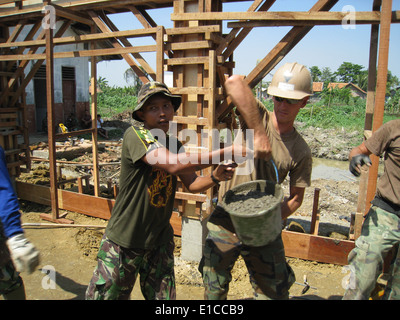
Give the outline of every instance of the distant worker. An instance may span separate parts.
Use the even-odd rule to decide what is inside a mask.
[[[304,66],[297,63],[286,63],[275,72],[268,90],[268,94],[273,97],[274,111],[270,113],[260,102],[256,100],[249,86],[238,76],[232,76],[225,82],[225,87],[238,111],[241,128],[235,140],[238,144],[246,140],[244,128],[254,129],[254,164],[248,159],[243,165],[239,165],[235,171],[232,180],[221,183],[218,196],[220,201],[225,193],[233,187],[249,181],[260,180],[270,180],[281,184],[288,175],[290,179],[290,193],[281,204],[281,216],[284,220],[301,206],[305,190],[311,183],[312,158],[310,148],[294,127],[294,121],[301,108],[305,107],[309,98],[312,94],[312,84],[310,72]],[[232,268],[240,254],[243,258],[249,271],[250,279],[256,299],[289,299],[289,289],[296,279],[294,273],[286,261],[283,243],[280,235],[266,246],[254,247],[242,244],[237,235],[229,214],[218,205],[211,215],[207,224],[209,232],[205,242],[203,257],[198,268],[202,274],[205,287],[205,299],[216,300],[227,298]],[[239,175],[238,170],[255,165],[250,175]],[[275,163],[277,170],[276,174],[273,163]]]
[[[92,126],[92,120],[90,112],[87,110],[85,110],[85,113],[81,120],[82,124],[82,128],[85,129],[90,129]]]
[[[109,139],[107,130],[103,128],[103,126],[104,122],[100,114],[98,114],[97,117],[97,132],[103,137],[107,139]]]
[[[371,206],[364,220],[360,237],[356,240],[354,249],[349,253],[348,260],[351,272],[349,285],[342,299],[349,300],[368,300],[383,269],[384,260],[388,253],[400,243],[400,118],[386,123],[373,133],[371,137],[350,151],[349,158],[350,162],[349,169],[355,176],[360,176],[360,167],[364,165],[371,166],[371,161],[369,157],[372,154],[379,156],[384,155],[384,172],[377,184],[375,197],[371,202]],[[388,272],[389,276],[383,299],[400,300],[400,256],[397,250]]]
[[[101,244],[98,255],[98,263],[86,293],[86,299],[129,299],[137,276],[140,275],[140,284],[143,296],[148,300],[167,300],[176,298],[174,267],[174,233],[170,221],[173,209],[178,176],[189,192],[195,193],[204,191],[217,183],[231,178],[236,164],[218,165],[208,176],[197,176],[196,171],[212,166],[212,159],[236,152],[242,154],[245,149],[240,146],[195,154],[187,154],[179,141],[174,137],[167,134],[175,112],[181,104],[181,97],[171,93],[165,84],[158,82],[150,82],[143,85],[138,95],[138,104],[133,111],[132,118],[144,124],[129,127],[124,134],[121,157],[120,190]]]
[[[68,127],[69,132],[75,131],[78,130],[78,122],[75,116],[75,114],[71,112],[67,119],[66,124],[67,129]]]
[[[19,272],[26,271],[29,273],[33,272],[39,263],[39,251],[25,237],[24,232],[21,226],[20,215],[20,209],[17,197],[15,193],[11,182],[6,163],[5,154],[3,149],[0,145],[0,294],[7,300],[25,300],[25,291],[23,281]]]

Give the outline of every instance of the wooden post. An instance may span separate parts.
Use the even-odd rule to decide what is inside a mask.
[[[53,77],[54,73],[53,41],[53,30],[49,24],[45,30],[46,37],[46,89],[47,103],[48,125],[48,136],[49,158],[50,187],[51,197],[51,204],[52,210],[51,219],[56,221],[59,217],[58,199],[57,186],[57,177],[55,143],[55,133],[54,110],[54,81]],[[44,5],[50,5],[50,1],[44,3]],[[46,14],[50,15],[50,11]]]
[[[372,130],[373,132],[380,128],[383,122],[384,109],[386,90],[389,48],[390,30],[392,11],[392,0],[383,0],[382,3],[381,13],[380,32],[379,47],[378,64],[377,79],[373,125]],[[370,204],[375,195],[378,175],[379,158],[375,155],[371,155],[372,166],[369,169],[369,175],[366,202],[366,211],[369,210]]]
[[[163,26],[158,26],[157,29],[157,35],[156,40],[157,44],[157,48],[156,57],[157,55],[156,62],[156,81],[158,81],[164,83],[164,40],[165,30]]]
[[[91,58],[91,104],[92,126],[93,131],[92,134],[92,143],[93,167],[94,189],[94,193],[97,198],[100,193],[99,178],[99,168],[98,151],[97,118],[97,57],[93,56]],[[96,42],[91,40],[90,45],[93,51],[96,47]],[[96,33],[96,27],[92,25],[91,29],[91,33],[94,34]]]
[[[314,193],[314,198],[312,215],[310,231],[310,234],[317,235],[318,235],[319,225],[319,198],[320,190],[319,188],[315,188]]]

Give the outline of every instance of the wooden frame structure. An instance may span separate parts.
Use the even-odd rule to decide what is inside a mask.
[[[173,71],[173,93],[182,95],[183,102],[174,119],[177,123],[179,131],[186,128],[195,129],[201,142],[208,148],[212,147],[211,135],[202,142],[201,129],[220,129],[228,125],[223,121],[232,109],[231,101],[225,94],[223,85],[227,77],[232,75],[235,64],[233,56],[235,50],[255,27],[278,26],[293,26],[290,30],[245,78],[250,87],[255,87],[315,25],[340,25],[344,17],[343,12],[329,12],[340,0],[315,0],[315,4],[306,12],[268,12],[276,0],[250,0],[247,12],[223,12],[223,2],[237,2],[233,0],[156,0],[152,1],[134,0],[92,0],[16,1],[0,0],[0,129],[7,128],[0,132],[0,143],[5,146],[10,168],[19,168],[22,163],[18,154],[25,152],[24,162],[29,167],[28,137],[26,131],[25,99],[24,90],[42,63],[46,61],[48,128],[54,128],[53,61],[58,58],[91,57],[91,108],[93,128],[66,134],[57,134],[49,129],[50,188],[46,190],[41,187],[17,183],[19,195],[33,201],[51,204],[52,213],[42,218],[57,222],[65,222],[59,215],[59,208],[75,208],[79,212],[105,218],[109,217],[113,202],[99,197],[99,168],[95,120],[97,112],[97,76],[96,57],[106,55],[120,55],[144,83],[151,80],[164,81],[164,71]],[[392,0],[371,0],[373,10],[366,12],[357,12],[354,24],[371,24],[371,35],[368,91],[365,124],[366,134],[377,129],[382,124],[387,68],[390,24],[400,22],[400,11],[392,12]],[[55,152],[55,140],[85,133],[92,133],[95,197],[90,197],[82,194],[72,195],[58,188]],[[317,209],[313,217],[313,235],[302,235],[284,231],[283,237],[288,256],[334,263],[346,264],[347,253],[354,247],[354,241],[339,241],[318,236]],[[203,194],[189,194],[180,183],[177,190],[176,205],[179,211],[174,213],[173,224],[178,235],[181,215],[196,219],[205,219],[212,210],[212,199],[216,193],[215,188]],[[356,218],[356,229],[360,231],[360,222],[376,189],[377,169],[377,158],[373,160],[368,179],[363,176],[360,185],[360,197]],[[106,15],[128,12],[142,24],[143,28],[134,30],[119,30]],[[151,9],[173,7],[174,28],[168,29],[157,25],[150,15]],[[90,34],[71,37],[63,37],[65,30],[74,23],[86,24],[91,30]],[[62,52],[53,49],[61,44],[87,42],[91,46],[86,50]],[[58,30],[43,26],[43,22],[54,12],[59,25]],[[137,46],[133,44],[136,37],[154,38],[155,45]],[[154,70],[143,57],[142,52],[156,52],[156,66]],[[96,43],[108,39],[113,48],[98,49]],[[227,34],[221,33],[223,20],[234,20],[227,24],[231,31]],[[23,41],[16,40],[23,28],[31,28]],[[18,145],[14,136],[22,134],[25,142]],[[25,76],[24,72],[30,60],[34,65]],[[11,173],[18,176],[18,169]],[[13,27],[13,32],[9,34],[9,27]]]

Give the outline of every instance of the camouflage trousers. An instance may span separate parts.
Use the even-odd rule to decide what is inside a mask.
[[[140,283],[142,294],[146,300],[171,300],[176,298],[175,280],[174,271],[174,244],[173,239],[167,244],[151,250],[137,249],[130,249],[124,248],[114,243],[104,236],[102,240],[97,258],[98,264],[94,271],[93,275],[86,292],[86,300],[128,300],[133,289],[138,273],[140,276]]]
[[[282,240],[280,236],[268,245],[260,247],[251,247],[242,244],[235,233],[230,217],[222,208],[217,207],[207,223],[209,233],[206,239],[203,256],[199,266],[199,270],[202,275],[205,288],[205,299],[210,300],[218,300],[227,299],[229,284],[232,278],[231,271],[240,254],[243,258],[249,272],[250,280],[254,293],[256,299],[288,299],[289,295],[289,289],[295,281],[295,276],[293,271],[286,261],[284,249]]]
[[[16,270],[12,262],[8,248],[6,244],[6,239],[2,231],[2,228],[0,224],[0,295],[6,295],[14,291],[23,285],[22,279],[19,274]]]
[[[383,269],[384,260],[387,254],[400,243],[400,218],[396,215],[386,211],[376,206],[371,206],[363,225],[361,235],[355,242],[355,248],[349,253],[348,260],[350,268],[350,276],[347,289],[344,295],[343,299],[348,300],[365,300],[369,298]],[[389,280],[384,293],[383,299],[397,300],[400,299],[400,255],[396,252],[390,266],[389,272]]]

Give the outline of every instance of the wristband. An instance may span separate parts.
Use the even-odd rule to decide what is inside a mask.
[[[216,179],[213,175],[213,173],[211,173],[211,176],[210,176],[212,180],[215,184],[219,185],[220,181]]]

